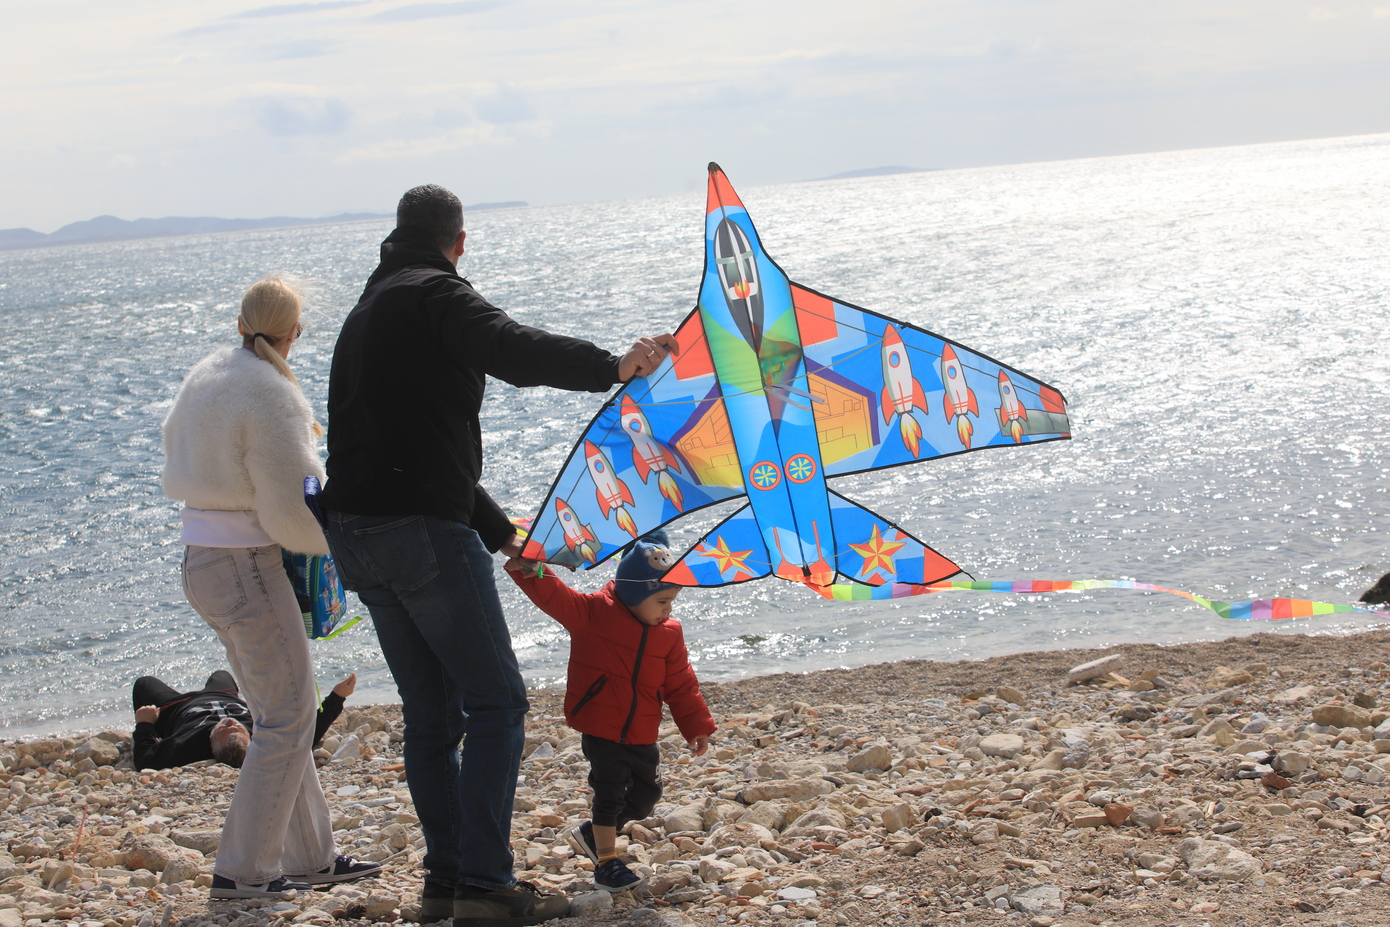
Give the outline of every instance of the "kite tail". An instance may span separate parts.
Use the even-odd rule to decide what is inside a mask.
[[[1241,620],[1283,620],[1331,614],[1357,612],[1390,618],[1390,613],[1353,606],[1288,598],[1273,598],[1232,602],[1212,600],[1190,593],[1146,583],[1117,580],[1039,581],[962,581],[925,584],[895,583],[873,586],[844,583],[810,587],[827,599],[845,601],[892,599],[949,591],[977,591],[1028,594],[1106,589],[1130,589],[1168,593],[1180,596],[1206,608],[1223,618]]]
[[[900,433],[904,444],[915,458],[919,456],[920,441],[922,434],[922,429],[910,411],[902,414],[899,421]]]
[[[631,515],[624,506],[618,506],[616,513],[616,520],[619,526],[634,538],[638,537],[638,529]]]
[[[957,417],[957,429],[959,438],[964,447],[968,449],[971,447],[971,437],[973,433],[973,427],[970,422],[968,416],[961,412]]]
[[[678,485],[675,480],[665,468],[658,472],[658,487],[661,494],[667,500],[679,511],[683,511],[683,496]]]

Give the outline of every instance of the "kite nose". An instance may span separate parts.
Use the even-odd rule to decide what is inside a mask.
[[[708,165],[708,170],[710,173],[723,172],[719,165],[715,162],[711,161]]]

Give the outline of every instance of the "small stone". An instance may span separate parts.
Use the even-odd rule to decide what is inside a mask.
[[[911,826],[917,822],[916,816],[911,805],[901,802],[883,809],[881,816],[882,823],[886,831],[893,833]]]
[[[1290,787],[1294,782],[1273,771],[1263,773],[1260,779],[1261,784],[1272,790],[1279,791]]]
[[[775,895],[782,900],[795,902],[810,900],[816,898],[817,894],[813,889],[793,886],[779,889]]]
[[[330,763],[350,762],[361,759],[362,754],[361,741],[355,733],[344,738],[330,759]]]

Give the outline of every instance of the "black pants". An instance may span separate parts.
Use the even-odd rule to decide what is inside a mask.
[[[620,828],[629,821],[644,819],[651,813],[662,794],[662,783],[658,769],[660,752],[656,744],[639,745],[621,744],[584,733],[581,742],[584,755],[590,763],[588,782],[593,792],[592,819],[594,825]]]
[[[132,693],[133,709],[138,711],[139,708],[150,705],[162,708],[193,693],[180,693],[156,677],[142,676],[135,681]],[[203,691],[217,691],[235,695],[239,690],[234,678],[228,670],[218,670],[209,675]]]

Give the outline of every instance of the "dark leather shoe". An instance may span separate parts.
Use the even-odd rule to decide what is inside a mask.
[[[454,927],[527,927],[554,918],[566,916],[569,912],[569,899],[564,895],[542,893],[529,882],[519,881],[510,888],[503,890],[489,890],[461,884],[456,889],[454,901]]]

